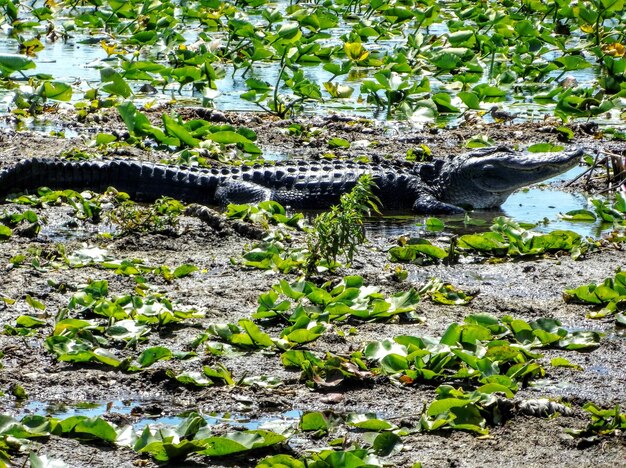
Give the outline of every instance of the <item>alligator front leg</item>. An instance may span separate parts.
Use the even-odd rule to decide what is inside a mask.
[[[267,188],[257,184],[245,181],[231,179],[221,182],[217,187],[215,193],[215,200],[217,204],[226,205],[231,203],[236,204],[254,204],[271,199],[272,191]]]
[[[414,212],[422,214],[461,214],[466,213],[464,209],[458,206],[440,201],[430,194],[422,193],[418,197],[414,203],[412,208]]]

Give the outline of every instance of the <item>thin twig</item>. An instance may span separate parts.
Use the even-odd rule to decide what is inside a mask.
[[[602,149],[597,152],[600,153],[610,156],[618,158],[623,158],[626,156],[613,153]]]
[[[2,151],[0,154],[4,154],[3,155],[11,152],[19,148],[17,146],[13,146],[8,148],[7,148],[3,150]]]
[[[570,181],[565,184],[566,188],[567,187],[571,185],[578,180],[587,174],[591,172],[600,164],[602,164],[606,162],[606,158],[603,158],[603,159],[599,161],[598,159],[599,155],[596,155],[596,158],[594,159],[594,163],[587,169],[585,171],[578,175]]]
[[[600,156],[599,152],[596,152],[596,154],[593,165],[592,165],[591,169],[595,169],[600,164],[604,164],[607,160],[607,158],[603,158],[602,162],[599,161],[599,156]],[[589,184],[593,171],[589,171],[585,182],[585,188],[588,188]]]

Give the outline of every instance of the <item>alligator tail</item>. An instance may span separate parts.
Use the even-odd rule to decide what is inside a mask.
[[[0,171],[0,196],[32,190],[44,186],[54,189],[63,189],[103,191],[109,187],[114,187],[120,191],[126,192],[135,200],[151,201],[162,196],[168,196],[190,202],[211,203],[215,201],[215,191],[220,181],[218,170],[193,170],[182,167],[118,159],[85,161],[67,161],[55,159],[42,159],[37,158],[20,161],[13,166]]]

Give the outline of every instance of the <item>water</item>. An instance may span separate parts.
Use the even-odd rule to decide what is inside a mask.
[[[606,224],[563,220],[560,215],[572,210],[589,209],[587,199],[584,195],[567,192],[550,187],[551,184],[571,180],[582,172],[583,168],[575,168],[545,182],[545,186],[523,189],[511,195],[499,209],[493,210],[482,210],[469,213],[471,219],[478,220],[482,223],[480,226],[464,224],[464,216],[436,216],[446,223],[446,230],[461,234],[484,231],[488,228],[495,217],[505,216],[517,222],[538,225],[533,229],[539,232],[548,232],[556,230],[570,230],[586,237],[599,238],[603,233],[611,230],[613,226]],[[378,236],[392,238],[404,235],[416,237],[424,233],[423,225],[425,220],[428,216],[411,214],[398,214],[387,216],[382,220],[374,218],[366,223],[367,234],[371,237]]]
[[[69,37],[65,40],[60,38],[53,42],[46,40],[46,23],[24,33],[26,39],[38,33],[45,48],[32,57],[36,65],[36,69],[24,71],[24,75],[47,74],[55,80],[73,84],[74,89],[72,103],[82,99],[84,91],[100,86],[100,68],[109,67],[120,69],[116,54],[109,57],[102,46],[101,40],[112,46],[116,41],[103,31],[73,28],[71,17],[56,17],[52,21],[58,31],[64,31],[66,27],[70,27]],[[194,91],[191,85],[185,85],[179,94],[177,83],[170,84],[165,91],[160,90],[147,98],[159,100],[194,98],[196,102],[212,103],[216,108],[223,110],[260,111],[260,107],[240,97],[247,89],[246,78],[256,77],[273,85],[279,81],[280,62],[255,63],[251,71],[245,76],[230,63],[214,63],[215,68],[222,70],[225,76],[216,80],[217,92],[211,92],[209,99]],[[354,67],[349,74],[336,77],[333,82],[337,84],[345,84],[355,88],[352,97],[345,99],[328,99],[328,94],[323,91],[324,102],[306,108],[316,113],[321,106],[324,111],[336,110],[383,119],[388,118],[385,110],[376,111],[375,106],[364,102],[366,96],[361,94],[361,85],[364,80],[372,80],[377,67]],[[380,59],[400,53],[406,53],[406,36],[398,34],[389,38],[380,38],[364,42],[365,49],[373,56],[377,54]],[[503,107],[510,108],[513,103],[522,119],[533,118],[533,98],[535,91],[525,89],[520,82],[511,88]],[[333,28],[326,31],[330,36],[317,42],[323,47],[343,47],[343,37],[349,36],[357,19],[363,19],[348,15]],[[322,64],[315,63],[309,64],[304,63],[301,68],[307,79],[316,84],[323,90],[323,84],[331,79],[333,75],[323,69]],[[185,40],[185,45],[192,49],[200,43],[199,35],[204,29],[198,22],[187,21],[179,30]],[[566,74],[575,78],[581,86],[590,87],[597,78],[598,66],[572,71]],[[424,40],[440,38],[449,33],[448,27],[443,17],[427,28],[421,28],[420,33],[425,34]],[[168,51],[161,43],[151,47],[143,47],[139,53],[140,59],[166,63],[163,53]],[[433,75],[428,71],[432,95],[451,86],[455,87],[450,74]],[[6,35],[0,36],[0,54],[15,54],[19,52],[19,41],[8,35],[10,28],[5,26]],[[224,31],[209,32],[212,42],[209,47],[224,47],[228,41]],[[256,12],[248,9],[242,13],[242,17],[262,27],[268,23]],[[291,2],[281,0],[271,6],[280,10],[288,18],[286,11]],[[4,97],[6,102],[10,102],[13,93],[9,90],[0,90],[0,98]],[[552,111],[554,104],[539,107],[539,116]],[[548,81],[560,78],[561,70],[555,70],[546,77]],[[574,34],[567,46],[576,48],[579,43],[579,39]],[[544,54],[543,59],[550,60],[559,57],[555,51]],[[402,74],[398,78],[420,81],[422,77]],[[137,91],[144,82],[130,82],[131,89]],[[441,122],[447,119],[453,123],[457,121],[458,116],[448,117],[443,116]],[[488,83],[487,73],[475,84]],[[279,92],[290,95],[292,91],[282,87]],[[88,13],[92,9],[86,5],[83,10]],[[460,105],[460,101],[455,97],[453,104]],[[124,56],[131,58],[132,49]],[[23,11],[24,19],[28,19],[28,13]],[[13,78],[18,78],[20,73],[15,73]],[[137,96],[137,102],[145,98]],[[426,92],[418,98],[427,97]],[[546,92],[551,85],[546,83]],[[371,20],[377,20],[374,14]],[[414,31],[404,31],[408,34]]]
[[[184,420],[186,416],[172,415],[167,415],[150,417],[145,415],[141,407],[148,406],[155,402],[157,406],[172,406],[163,402],[129,401],[116,400],[109,402],[100,402],[73,404],[48,403],[40,401],[29,402],[20,410],[17,417],[20,418],[28,414],[33,414],[45,416],[51,416],[61,420],[74,416],[98,417],[108,414],[117,414],[132,417],[137,415],[137,420],[132,422],[135,430],[142,430],[146,425],[169,426],[176,426]],[[302,411],[298,410],[291,410],[285,412],[265,415],[261,417],[253,417],[240,413],[212,413],[203,416],[209,426],[224,425],[251,430],[261,428],[271,424],[295,424],[300,418]]]

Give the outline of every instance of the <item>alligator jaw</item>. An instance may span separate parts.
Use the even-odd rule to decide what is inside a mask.
[[[580,160],[584,150],[579,148],[558,153],[544,153],[532,154],[528,153],[507,155],[497,158],[491,158],[484,160],[481,170],[474,173],[473,178],[474,182],[480,189],[491,192],[506,192],[510,193],[519,188],[546,180],[562,173],[576,166]]]

